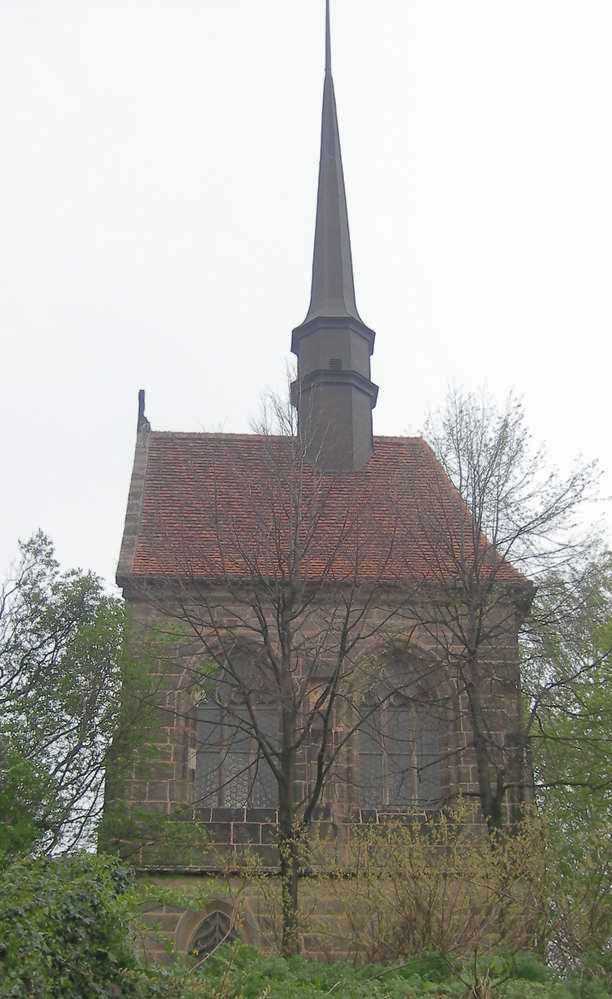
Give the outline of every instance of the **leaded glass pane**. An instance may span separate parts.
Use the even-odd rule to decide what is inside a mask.
[[[384,806],[385,802],[385,788],[383,776],[383,734],[381,730],[383,719],[383,712],[380,708],[363,723],[359,732],[359,768],[358,777],[359,795],[362,807],[373,808]]]
[[[387,761],[389,805],[399,806],[412,804],[416,799],[416,771],[414,719],[412,706],[406,703],[390,705],[387,710]]]
[[[221,767],[221,788],[222,804],[228,807],[245,807],[248,803],[250,784],[253,778],[252,772],[248,718],[244,709],[233,708],[225,710],[223,721],[223,755]]]
[[[229,807],[246,807],[248,803],[250,784],[252,777],[252,768],[249,753],[239,753],[227,751],[222,764],[221,776],[223,804]]]
[[[273,773],[260,748],[257,759],[252,782],[251,803],[254,807],[275,807],[278,802],[278,785]],[[278,749],[279,723],[278,707],[256,706],[255,715],[258,726],[267,739],[271,749]]]
[[[414,780],[414,770],[412,757],[405,755],[393,755],[388,757],[388,770],[389,804],[397,807],[411,804],[415,801]]]
[[[275,807],[277,803],[277,783],[267,762],[258,750],[257,743],[252,733],[252,721],[246,709],[239,706],[222,708],[214,703],[204,703],[198,708],[197,732],[196,801],[212,806],[243,807]],[[278,712],[277,708],[257,707],[255,711],[257,724],[268,736],[273,747],[277,746],[278,728]]]
[[[404,698],[399,690],[379,693],[383,703],[373,715],[369,715],[374,705],[373,699],[363,706],[367,719],[360,727],[358,734],[358,772],[354,781],[362,807],[410,808],[414,807],[437,808],[441,803],[442,736],[444,725],[442,716],[433,709],[426,690],[419,693],[414,685],[414,699]]]
[[[419,800],[424,807],[434,808],[440,803],[441,791],[440,770],[441,766],[440,721],[431,717],[423,720],[418,736],[418,788]]]
[[[382,753],[360,754],[360,797],[363,808],[376,808],[385,805],[384,796],[383,763]]]
[[[255,765],[254,770],[254,777],[252,781],[251,798],[251,802],[252,807],[271,808],[276,807],[278,803],[278,785],[273,773],[265,759],[260,756]]]
[[[218,804],[219,771],[221,759],[222,734],[220,709],[216,704],[205,704],[199,706],[196,731],[197,744],[196,751],[196,801],[205,806],[214,806]]]

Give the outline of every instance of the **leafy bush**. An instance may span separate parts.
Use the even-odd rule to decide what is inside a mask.
[[[0,736],[0,870],[15,857],[31,850],[44,834],[48,825],[46,813],[52,811],[48,804],[52,799],[52,786],[48,777],[41,768],[8,745],[6,740]]]
[[[238,944],[219,949],[197,972],[180,966],[151,973],[147,979],[139,978],[140,995],[168,999],[322,999],[333,995],[341,999],[440,999],[454,996],[460,999],[587,999],[602,999],[608,992],[576,992],[557,979],[530,954],[511,959],[499,957],[488,966],[452,965],[439,954],[422,955],[397,966],[372,965],[357,967],[347,962],[325,963],[298,958],[264,957],[252,948]]]
[[[91,573],[62,570],[55,557],[53,543],[40,531],[19,546],[20,554],[10,578],[0,583],[0,830],[0,865],[22,851],[55,855],[93,846],[102,809],[107,766],[112,763],[112,779],[118,783],[133,761],[135,748],[144,743],[154,708],[154,684],[149,668],[151,648],[148,639],[128,647],[125,641],[126,611],[120,599],[107,595],[103,581]]]
[[[129,870],[119,860],[82,854],[66,858],[15,861],[0,877],[0,998],[79,999],[102,997],[129,999],[322,999],[323,995],[347,999],[420,999],[450,996],[466,999],[598,999],[611,995],[604,979],[585,967],[579,975],[562,982],[532,954],[490,952],[472,961],[438,952],[417,952],[389,964],[326,963],[295,957],[266,956],[240,943],[220,948],[198,968],[192,959],[178,959],[169,967],[146,964],[136,955],[136,928],[146,894],[134,887]]]
[[[135,989],[125,984],[124,970],[137,967],[129,934],[129,909],[127,901],[130,884],[129,872],[115,860],[84,855],[69,858],[25,860],[12,864],[0,877],[0,996],[11,997],[25,996],[74,998],[135,994]],[[122,991],[111,991],[115,985]]]
[[[466,806],[427,822],[395,823],[355,826],[340,860],[328,870],[333,884],[341,883],[346,906],[344,938],[356,960],[392,961],[434,951],[455,956],[504,952],[517,953],[534,948],[546,937],[549,919],[545,825],[536,815],[530,816],[510,835],[487,836],[470,824],[470,811]],[[322,843],[320,869],[324,876],[325,847]],[[345,878],[347,868],[353,873],[350,879]]]

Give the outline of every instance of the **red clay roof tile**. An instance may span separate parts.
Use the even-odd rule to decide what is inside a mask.
[[[448,578],[472,560],[474,549],[473,528],[464,503],[423,438],[412,437],[375,437],[373,454],[361,471],[332,475],[320,473],[307,464],[300,467],[295,458],[292,438],[225,434],[152,432],[146,436],[148,449],[140,516],[127,577],[252,577],[256,575],[278,578],[291,575],[289,560],[296,549],[289,540],[293,531],[299,533],[302,556],[301,573],[307,579],[403,581]],[[488,572],[494,568],[500,579],[517,582],[522,578],[509,564],[488,554]],[[481,560],[487,546],[480,540]]]

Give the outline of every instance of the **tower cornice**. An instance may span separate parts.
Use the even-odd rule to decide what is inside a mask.
[[[352,388],[366,396],[369,400],[371,409],[375,408],[378,396],[378,387],[369,379],[354,370],[335,370],[327,369],[316,369],[310,372],[299,383],[297,380],[291,383],[290,390],[291,402],[296,408],[299,404],[299,393],[307,393],[322,386],[333,386],[345,388]]]
[[[375,343],[376,333],[364,324],[362,320],[351,317],[325,316],[316,316],[293,329],[292,333],[291,350],[294,354],[298,354],[300,342],[306,337],[327,330],[348,330],[357,334],[367,341],[370,355],[372,355]]]

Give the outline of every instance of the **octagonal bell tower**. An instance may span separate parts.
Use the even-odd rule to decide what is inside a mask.
[[[304,322],[293,330],[291,349],[297,357],[297,378],[291,388],[291,399],[298,412],[298,429],[305,446],[307,458],[325,471],[336,472],[357,470],[366,463],[373,449],[372,411],[376,403],[378,389],[371,379],[370,359],[374,349],[375,333],[362,322],[356,304],[348,216],[331,60],[330,8],[326,0],[326,49],[317,209],[310,306]]]

